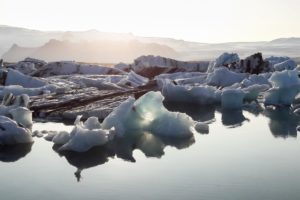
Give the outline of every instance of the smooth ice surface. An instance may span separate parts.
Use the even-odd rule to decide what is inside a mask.
[[[148,92],[137,100],[136,101],[132,98],[130,98],[124,102],[117,108],[103,121],[102,126],[105,129],[115,128],[117,135],[122,136],[130,134],[141,134],[146,131],[155,135],[184,138],[183,137],[191,137],[195,129],[194,128],[194,121],[188,116],[182,113],[176,112],[169,112],[164,106],[162,102],[164,98],[160,92]]]

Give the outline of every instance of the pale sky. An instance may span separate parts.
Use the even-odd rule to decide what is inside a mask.
[[[207,42],[253,41],[271,40],[280,37],[300,37],[300,0],[0,0],[0,24],[43,30],[81,30],[96,29],[100,31],[112,32],[131,33],[142,36],[153,36],[168,37],[192,41]]]

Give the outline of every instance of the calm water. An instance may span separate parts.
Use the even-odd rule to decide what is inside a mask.
[[[20,199],[24,200],[47,199],[68,199],[72,200],[79,199],[165,199],[206,199],[210,200],[279,199],[300,199],[300,145],[296,129],[300,119],[290,114],[288,109],[271,110],[260,112],[256,110],[252,111],[221,112],[218,108],[211,107],[201,108],[193,106],[168,105],[169,110],[177,109],[187,113],[197,120],[210,122],[210,134],[199,134],[190,140],[180,141],[172,141],[165,138],[153,140],[151,147],[138,149],[140,144],[131,138],[117,141],[108,148],[96,148],[87,153],[72,153],[58,154],[52,144],[41,138],[36,138],[33,145],[18,146],[7,149],[1,148],[0,155],[0,185],[1,200]],[[55,130],[70,130],[71,128],[61,124],[47,123],[35,123],[34,130],[50,129]]]

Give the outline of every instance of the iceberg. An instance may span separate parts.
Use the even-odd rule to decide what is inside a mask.
[[[263,102],[267,105],[291,105],[294,100],[296,96],[300,91],[300,81],[298,77],[298,72],[295,70],[285,70],[281,72],[277,72],[273,73],[269,80],[271,83],[273,87],[267,91],[266,91],[264,95],[265,101]]]
[[[2,103],[0,106],[0,115],[11,117],[12,115],[12,119],[16,121],[16,122],[24,127],[29,128],[31,128],[32,124],[32,113],[27,107],[30,101],[28,95],[24,94],[17,96],[12,95],[14,94],[9,93],[8,94],[4,96]]]
[[[204,105],[219,103],[221,100],[221,91],[214,87],[205,85],[203,86],[196,86],[190,87],[186,86],[174,85],[171,81],[165,80],[164,85],[163,83],[162,93],[165,98],[166,101],[171,102],[186,102]]]
[[[26,75],[25,75],[18,71],[17,70],[9,69],[7,73],[7,78],[6,76],[5,84],[6,86],[13,85],[19,85],[25,88],[38,88],[47,85],[47,82],[39,78],[33,77]]]
[[[57,75],[61,75],[80,74],[124,74],[124,71],[120,70],[116,68],[100,66],[99,65],[83,64],[77,63],[73,61],[61,61],[57,62],[52,62],[48,63],[41,68],[36,71],[34,75],[36,76],[45,77]]]
[[[14,95],[20,95],[25,94],[29,96],[35,96],[44,94],[49,93],[56,90],[56,87],[52,85],[47,85],[42,87],[36,88],[25,88],[19,85],[11,85],[7,86],[0,86],[0,97],[2,97],[2,98],[7,94],[11,93]]]
[[[221,100],[222,108],[225,109],[241,109],[243,105],[243,99],[244,101],[245,94],[242,90],[238,89],[228,89],[224,91],[223,91],[221,96]]]
[[[137,100],[131,97],[114,110],[109,116],[105,118],[102,124],[102,128],[107,129],[115,128],[116,134],[117,136],[132,135],[139,135],[145,132],[149,132],[155,135],[179,138],[191,137],[196,130],[194,129],[195,123],[193,119],[185,114],[177,112],[170,112],[164,107],[162,102],[164,98],[160,92],[148,92]]]
[[[31,132],[29,129],[21,127],[13,120],[9,118],[4,116],[0,116],[0,144],[5,145],[9,145],[23,143],[32,143],[33,141],[31,134]]]
[[[32,120],[32,110],[31,112],[28,108],[22,107],[17,107],[19,108],[12,109],[8,112],[12,115],[13,120],[14,120],[18,123],[27,128],[31,128],[33,123]]]
[[[105,130],[101,129],[101,125],[96,117],[92,117],[88,118],[83,124],[80,120],[81,116],[78,116],[76,120],[75,121],[75,126],[71,132],[72,133],[62,132],[61,132],[57,134],[53,137],[52,141],[56,144],[63,145],[58,149],[61,151],[69,150],[79,152],[83,152],[87,151],[93,147],[96,146],[100,146],[105,144],[110,140],[109,135],[111,134],[110,130]]]
[[[282,62],[278,63],[274,65],[274,69],[277,71],[290,70],[292,70],[296,68],[297,66],[296,62],[294,60],[290,59],[286,60]]]
[[[236,65],[240,60],[238,54],[234,53],[228,53],[226,52],[221,55],[214,61],[210,63],[208,68],[207,72],[212,72],[216,69],[220,67],[230,67],[232,65]]]
[[[242,82],[247,76],[247,74],[243,73],[237,73],[233,72],[228,69],[224,67],[219,67],[219,68],[214,70],[213,72],[208,74],[207,79],[207,84],[210,85],[220,87],[225,87],[233,85],[233,84]]]

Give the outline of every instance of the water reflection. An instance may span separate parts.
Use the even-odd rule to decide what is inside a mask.
[[[174,111],[183,112],[190,116],[195,120],[200,121],[215,121],[215,113],[216,111],[221,113],[222,124],[227,127],[232,128],[238,127],[243,125],[245,121],[250,121],[250,119],[246,118],[243,113],[245,111],[252,114],[256,117],[262,115],[269,118],[269,127],[272,134],[276,137],[284,137],[282,138],[291,137],[297,137],[297,127],[300,123],[300,116],[295,115],[290,109],[289,107],[265,108],[261,105],[257,103],[248,104],[240,110],[223,110],[217,106],[211,106],[205,107],[197,105],[177,103],[166,103],[165,105],[170,111]]]
[[[249,121],[243,114],[243,110],[221,110],[222,118],[222,124],[231,128],[236,128],[234,127],[242,126],[243,122],[245,121]]]
[[[31,150],[33,142],[28,144],[24,144],[8,145],[0,145],[0,161],[5,162],[13,162],[17,161],[22,158],[26,156]]]
[[[185,113],[191,117],[196,121],[207,122],[211,122],[215,121],[215,114],[216,106],[211,105],[205,106],[201,106],[196,104],[184,103],[176,103],[164,102],[164,105],[169,111]]]
[[[93,167],[104,164],[105,163],[109,160],[108,158],[114,156],[114,152],[107,148],[101,146],[93,148],[86,152],[80,152],[82,153],[71,151],[65,151],[59,152],[58,150],[60,146],[58,145],[53,145],[53,150],[59,154],[61,156],[65,157],[66,159],[69,163],[77,168],[77,170],[74,174],[78,182],[81,178],[81,171],[85,169]]]
[[[131,136],[116,138],[107,144],[103,146],[93,148],[86,152],[81,153],[70,151],[58,151],[60,145],[54,145],[52,149],[61,156],[65,157],[69,163],[77,168],[77,170],[74,174],[77,180],[80,181],[81,175],[82,170],[104,164],[109,161],[109,158],[114,158],[115,156],[129,162],[137,162],[133,156],[133,151],[137,149],[144,153],[145,157],[150,157],[161,158],[165,154],[163,149],[167,146],[172,146],[181,149],[186,148],[195,143],[194,137],[183,139],[173,139],[166,137],[159,137],[154,135],[146,132],[142,134],[134,134]]]
[[[264,110],[263,114],[269,118],[270,119],[269,124],[269,126],[270,130],[275,137],[281,137],[285,138],[290,137],[297,137],[297,125],[298,127],[300,121],[300,117],[292,113],[289,107],[279,107],[275,108],[268,108]]]

